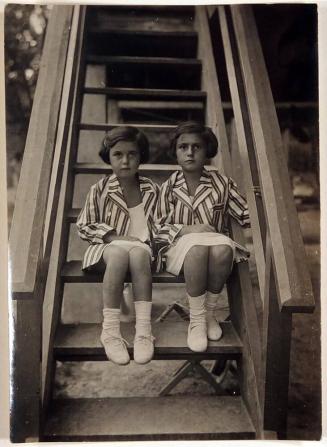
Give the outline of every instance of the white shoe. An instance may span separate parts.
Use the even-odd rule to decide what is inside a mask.
[[[139,364],[145,364],[151,361],[153,357],[154,353],[154,341],[155,339],[151,334],[147,336],[141,335],[136,335],[134,341],[134,361]]]
[[[189,349],[195,352],[202,352],[206,351],[208,343],[206,322],[200,321],[191,321],[188,328],[188,333],[187,342]]]
[[[219,323],[213,315],[208,315],[207,313],[207,336],[209,340],[214,341],[218,341],[222,336],[222,331],[221,327]]]
[[[130,362],[130,358],[126,347],[127,343],[121,336],[116,336],[112,335],[105,330],[102,330],[100,339],[102,344],[104,348],[108,359],[115,363],[119,365],[125,365]]]

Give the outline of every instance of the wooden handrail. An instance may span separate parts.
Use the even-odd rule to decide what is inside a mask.
[[[40,70],[32,111],[18,188],[17,189],[17,196],[10,235],[10,261],[12,296],[15,299],[33,298],[35,293],[38,273],[42,258],[43,246],[43,232],[52,163],[53,159],[63,83],[73,6],[53,6],[47,31]]]
[[[247,100],[248,112],[253,138],[253,145],[256,157],[266,221],[271,241],[273,264],[277,285],[277,291],[280,310],[291,312],[311,312],[314,308],[314,300],[310,277],[305,265],[306,256],[289,178],[288,170],[277,117],[268,76],[253,14],[252,9],[243,5],[231,7],[231,13],[239,56],[245,94]]]

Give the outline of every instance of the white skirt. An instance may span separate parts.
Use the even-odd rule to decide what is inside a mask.
[[[189,250],[194,246],[202,245],[203,246],[208,246],[227,245],[231,247],[233,251],[233,262],[241,262],[247,260],[250,254],[248,250],[244,247],[223,234],[208,232],[205,233],[194,233],[185,235],[179,238],[175,244],[170,247],[166,254],[166,271],[177,276],[180,272],[184,262],[185,257]]]

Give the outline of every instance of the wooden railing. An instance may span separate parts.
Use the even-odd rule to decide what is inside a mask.
[[[41,353],[42,333],[42,307],[49,262],[49,255],[53,238],[54,226],[53,222],[56,215],[60,188],[70,115],[72,91],[70,86],[74,73],[74,57],[71,53],[71,28],[74,8],[70,6],[53,6],[48,25],[25,149],[10,236],[10,262],[13,328],[12,362],[11,367],[12,380],[11,423],[12,441],[19,442],[38,439],[40,428]]]
[[[216,9],[210,8],[213,39],[221,36],[233,109],[234,139],[227,140],[215,64],[207,61],[203,82],[208,94],[208,113],[207,122],[213,126],[219,137],[225,174],[231,175],[243,186],[249,206],[254,250],[259,286],[263,307],[263,329],[260,333],[260,358],[253,357],[256,382],[258,386],[258,423],[262,423],[261,430],[272,430],[277,432],[279,437],[286,437],[287,411],[292,312],[311,312],[315,306],[310,279],[305,260],[305,253],[291,187],[275,108],[252,9],[250,6],[221,6]],[[251,326],[257,326],[257,321],[250,316],[244,323],[250,332],[250,346],[256,347]],[[208,26],[208,15],[202,9],[198,36],[205,34],[203,30]],[[202,58],[212,59],[207,49],[213,50],[205,41]],[[233,237],[240,241],[238,233],[232,227]],[[232,312],[234,318],[239,319],[242,313]],[[242,299],[250,300],[243,292]],[[249,408],[252,417],[256,413]],[[234,300],[231,293],[231,308]]]

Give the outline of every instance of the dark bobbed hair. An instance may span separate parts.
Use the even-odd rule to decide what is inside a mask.
[[[110,150],[120,141],[127,141],[135,143],[138,147],[140,152],[140,163],[146,163],[149,158],[149,143],[147,138],[145,134],[141,131],[135,127],[129,126],[120,126],[114,128],[107,132],[102,142],[99,154],[101,158],[105,163],[110,164]]]
[[[186,133],[190,133],[199,134],[205,143],[206,145],[206,154],[207,158],[213,158],[218,152],[218,141],[215,135],[212,131],[210,127],[205,126],[200,123],[192,121],[187,121],[179,124],[175,129],[172,134],[170,147],[171,155],[176,159],[176,146],[179,136]]]

